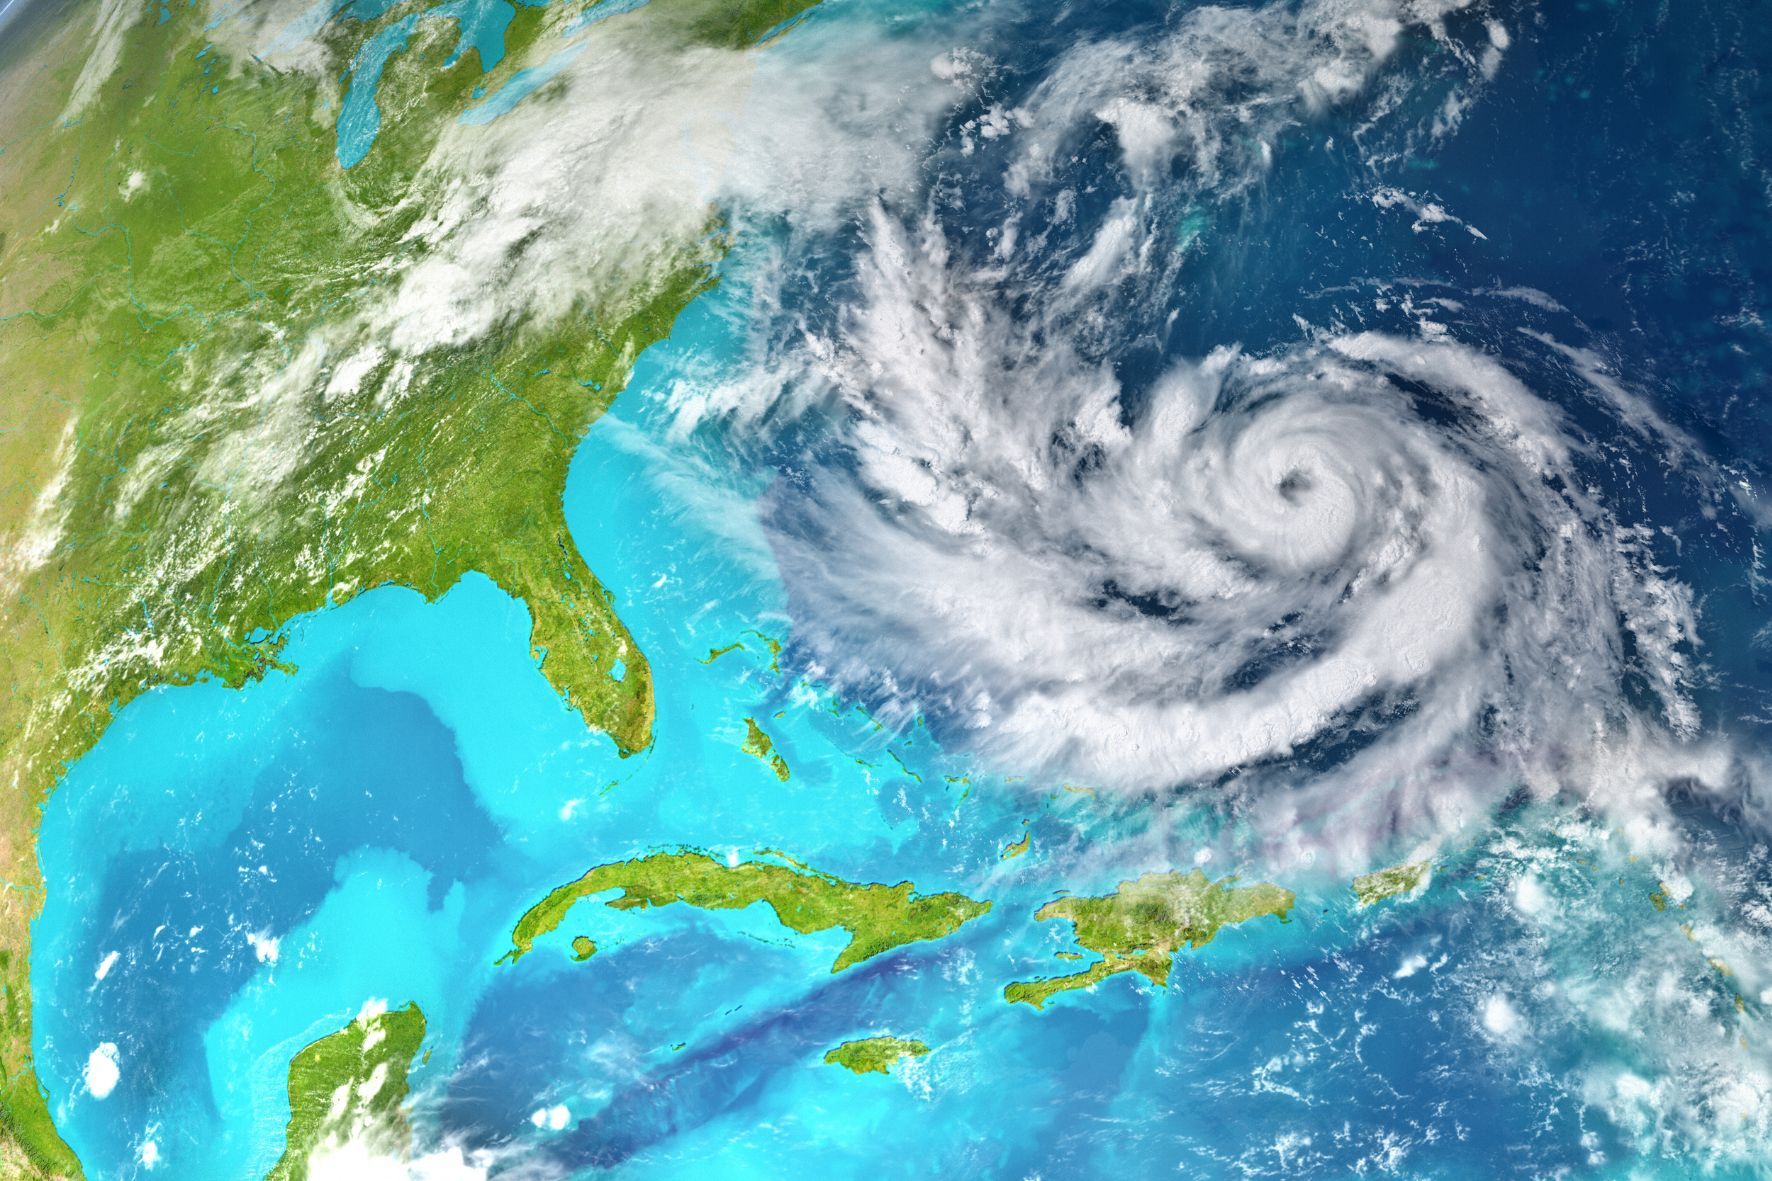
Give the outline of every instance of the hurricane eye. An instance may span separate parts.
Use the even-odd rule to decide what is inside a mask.
[[[1277,485],[1278,494],[1292,504],[1297,504],[1312,490],[1313,482],[1308,473],[1298,469],[1293,469],[1286,474]]]

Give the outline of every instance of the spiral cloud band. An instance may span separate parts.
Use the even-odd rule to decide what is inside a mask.
[[[969,741],[1010,767],[1118,786],[1156,789],[1311,756],[1371,782],[1437,772],[1473,743],[1512,759],[1515,778],[1584,733],[1618,724],[1633,660],[1657,688],[1664,726],[1689,727],[1683,651],[1693,637],[1689,603],[1639,561],[1628,534],[1582,492],[1562,416],[1489,356],[1452,342],[1364,333],[1329,336],[1262,358],[1227,348],[1169,370],[1137,407],[1127,405],[1110,373],[1006,315],[981,286],[968,290],[934,242],[913,243],[883,216],[875,219],[875,253],[835,376],[857,412],[850,463],[824,469],[812,494],[779,505],[777,546],[815,647],[841,680],[890,685],[959,722]],[[1644,634],[1628,658],[1619,620]]]
[[[1450,132],[1510,41],[1505,29],[1461,3],[1322,2],[1191,12],[1156,48],[1081,44],[1013,110],[996,103],[958,127],[958,157],[1000,153],[998,222],[955,238],[938,195],[916,216],[877,201],[866,214],[848,303],[821,328],[777,331],[742,388],[680,387],[673,396],[686,427],[717,413],[757,431],[821,404],[838,437],[809,464],[803,451],[767,501],[765,524],[792,601],[796,644],[821,676],[887,710],[931,715],[946,741],[984,755],[1003,771],[1137,790],[1282,777],[1345,799],[1350,784],[1408,814],[1452,807],[1449,780],[1496,790],[1578,784],[1627,747],[1678,745],[1697,731],[1692,689],[1696,626],[1690,592],[1655,564],[1650,530],[1618,520],[1590,479],[1597,448],[1569,415],[1572,400],[1603,407],[1613,423],[1651,431],[1621,383],[1535,329],[1462,344],[1455,299],[1399,318],[1394,295],[1385,329],[1301,326],[1296,342],[1255,352],[1228,344],[1129,384],[1115,362],[1152,323],[1137,310],[1188,280],[1188,212],[1240,200],[1280,166],[1271,146],[1329,110],[1376,92],[1355,115],[1364,151]],[[1406,84],[1444,89],[1429,125],[1386,126],[1407,96],[1379,79],[1407,37],[1445,49]],[[1067,166],[1105,129],[1120,157],[1120,192],[1088,201]],[[1482,236],[1435,203],[1385,192],[1368,203],[1413,217],[1413,230]],[[955,86],[991,74],[977,54],[952,52],[931,67]],[[1548,372],[1579,391],[1532,388]]]

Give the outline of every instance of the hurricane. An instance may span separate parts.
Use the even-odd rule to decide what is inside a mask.
[[[1700,641],[1693,592],[1659,560],[1664,530],[1607,497],[1609,464],[1628,461],[1721,504],[1692,439],[1654,415],[1601,353],[1551,334],[1581,331],[1544,292],[1488,287],[1469,291],[1388,274],[1297,305],[1288,340],[1215,342],[1177,359],[1194,285],[1223,290],[1198,241],[1251,202],[1330,117],[1353,126],[1367,160],[1439,133],[1481,92],[1511,37],[1497,20],[1468,5],[1333,4],[1191,11],[1155,44],[1109,40],[1071,48],[1013,107],[987,96],[957,110],[923,203],[875,200],[858,212],[842,302],[821,314],[782,300],[778,278],[753,326],[760,362],[737,384],[684,382],[672,395],[686,425],[730,419],[760,448],[817,418],[816,463],[796,451],[768,496],[763,520],[792,599],[796,644],[820,672],[900,717],[929,714],[946,738],[1011,774],[1145,792],[1185,787],[1285,795],[1284,822],[1358,809],[1363,823],[1421,834],[1453,826],[1516,792],[1629,797],[1679,768],[1726,779],[1729,756],[1702,744],[1693,688]],[[1374,183],[1360,199],[1425,231],[1483,237],[1440,205]],[[957,52],[931,63],[937,77],[990,77],[980,56]],[[1426,53],[1440,68],[1392,76],[1397,58]]]
[[[0,2],[0,782],[0,1174],[33,1177],[682,1178],[1753,1177],[1772,1162],[1772,573],[1772,328],[1772,32],[1742,0],[1060,0],[354,0]]]

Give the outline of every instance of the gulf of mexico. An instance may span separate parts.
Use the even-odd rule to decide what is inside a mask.
[[[659,707],[655,748],[625,760],[563,705],[529,654],[527,611],[483,578],[471,577],[434,604],[405,589],[383,588],[292,623],[286,657],[300,670],[234,691],[208,683],[153,692],[127,707],[48,801],[39,842],[48,900],[33,930],[36,1061],[62,1128],[94,1176],[128,1176],[148,1143],[177,1176],[231,1178],[262,1174],[282,1151],[287,1061],[305,1043],[343,1026],[367,1001],[418,1002],[429,1018],[431,1059],[414,1077],[419,1088],[472,1090],[487,1077],[464,1069],[457,1050],[473,1022],[497,1021],[496,998],[520,971],[545,975],[568,968],[563,937],[515,970],[494,968],[516,916],[546,890],[596,864],[664,845],[691,844],[742,854],[780,848],[848,878],[916,881],[923,889],[976,888],[997,871],[999,846],[1019,830],[1018,801],[966,794],[920,729],[895,734],[775,668],[764,638],[782,635],[780,589],[767,562],[736,552],[727,522],[666,509],[665,422],[643,410],[645,383],[665,379],[676,350],[721,348],[716,317],[698,308],[685,323],[684,339],[646,358],[627,399],[641,412],[595,427],[566,491],[570,525],[653,665]],[[839,937],[821,935],[775,953],[776,971],[743,975],[754,1009],[789,1003],[825,975]],[[690,918],[670,913],[627,919],[629,937],[754,937],[789,943],[765,913]],[[560,1054],[547,1094],[579,1105],[602,1086],[570,1052],[573,1030],[556,1029]],[[766,728],[792,770],[787,782],[743,748],[749,718]],[[685,1036],[724,1037],[734,1020],[712,1010],[666,1010]],[[115,1058],[116,1086],[87,1086],[92,1055]],[[595,980],[595,965],[570,965],[576,979]],[[513,1112],[530,1102],[528,1093],[500,1099]],[[711,649],[745,645],[709,662]],[[748,512],[742,488],[730,507]]]

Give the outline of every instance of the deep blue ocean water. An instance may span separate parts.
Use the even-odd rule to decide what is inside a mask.
[[[679,461],[673,383],[747,362],[754,260],[787,244],[802,267],[783,295],[806,323],[835,331],[865,245],[861,224],[738,240],[723,285],[691,308],[580,447],[564,497],[572,533],[652,664],[660,707],[654,748],[626,761],[563,707],[528,656],[526,611],[477,576],[434,603],[388,588],[293,623],[287,657],[299,670],[235,692],[204,684],[152,693],[128,707],[51,798],[40,840],[48,902],[34,930],[37,1065],[65,1133],[95,1177],[134,1177],[147,1141],[170,1176],[260,1176],[280,1154],[288,1059],[377,999],[424,1008],[431,1056],[415,1073],[421,1135],[553,1175],[918,1176],[1751,1176],[1764,1170],[1759,1107],[1721,1092],[1696,1131],[1622,1079],[1700,1096],[1722,1076],[1568,998],[1683,946],[1682,916],[1649,905],[1660,868],[1596,837],[1585,810],[1500,798],[1467,845],[1446,852],[1427,895],[1405,906],[1357,910],[1340,871],[1295,871],[1293,920],[1235,928],[1179,959],[1167,990],[1124,976],[1036,1011],[1001,1001],[1005,982],[1062,971],[1068,930],[1030,915],[1059,891],[1098,892],[1148,869],[1186,868],[1243,823],[1235,806],[1084,794],[991,773],[963,756],[957,718],[875,725],[869,700],[831,690],[795,639],[795,601],[764,538],[802,455],[830,443],[818,421],[756,446],[710,491]],[[1512,363],[1596,443],[1580,478],[1662,530],[1647,544],[1702,600],[1705,674],[1691,688],[1708,732],[1762,753],[1772,675],[1758,543],[1766,522],[1768,205],[1766,33],[1757,5],[1493,5],[1450,21],[1502,20],[1512,37],[1497,74],[1447,138],[1398,141],[1375,173],[1365,105],[1289,127],[1261,181],[1232,200],[1175,199],[1179,277],[1136,293],[1097,350],[1138,404],[1171,362],[1235,341],[1254,354],[1296,343],[1305,325],[1408,333],[1430,299],[1463,339]],[[778,848],[838,875],[990,897],[994,910],[945,941],[910,946],[833,977],[841,935],[792,936],[765,913],[616,912],[590,905],[517,967],[495,967],[517,915],[548,889],[602,862],[680,844],[745,855]],[[1159,38],[1190,5],[985,6],[998,68],[976,108],[957,111],[926,163],[935,216],[960,254],[982,254],[1004,215],[1007,144],[957,150],[966,119],[1029,102],[1070,47],[1096,37]],[[1584,394],[1569,364],[1528,332],[1600,353],[1666,421],[1700,441],[1720,495],[1709,501]],[[1692,832],[1738,870],[1736,904],[1767,879],[1752,812],[1699,793],[1685,803]],[[819,1064],[838,1040],[883,1031],[925,1039],[936,1052],[888,1080]],[[1077,223],[1104,218],[1124,181],[1108,133],[1075,146]],[[374,77],[404,31],[362,57],[338,125],[340,162],[359,160],[375,134]],[[1734,996],[1696,953],[1663,977],[1704,1024],[1733,1020]],[[1087,237],[1033,211],[1021,232],[1048,231],[1054,276],[1084,254]],[[1415,32],[1384,75],[1432,77],[1450,51]],[[885,6],[838,2],[810,16],[866,35],[893,22]],[[762,722],[793,771],[786,784],[741,749],[747,716]],[[81,1081],[89,1053],[114,1043],[122,1079],[101,1099]],[[1443,204],[1459,221],[1430,223],[1371,197],[1381,187]],[[977,13],[934,9],[918,19],[977,32]],[[1446,89],[1425,84],[1394,99],[1431,113]],[[1535,925],[1535,891],[1560,900],[1568,918]],[[584,932],[600,946],[591,962],[571,963],[566,939]],[[789,641],[774,673],[757,631]],[[559,1104],[570,1116],[557,1130],[530,1118]],[[493,4],[469,39],[500,36]],[[1028,824],[1028,856],[1000,857]],[[1742,1085],[1767,1089],[1748,1051]],[[1261,863],[1206,867],[1265,876]]]

